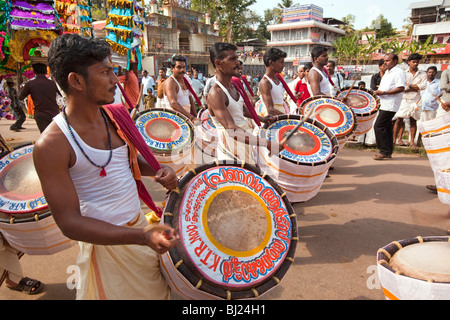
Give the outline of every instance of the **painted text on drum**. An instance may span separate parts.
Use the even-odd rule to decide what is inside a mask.
[[[259,176],[247,170],[234,167],[232,168],[216,168],[203,173],[200,179],[193,181],[187,191],[185,199],[185,209],[180,217],[185,222],[181,229],[185,245],[190,246],[197,266],[204,265],[202,273],[214,281],[234,285],[260,279],[276,270],[279,262],[285,256],[290,244],[291,226],[287,210],[281,198],[271,186]],[[201,198],[207,198],[210,193],[217,189],[230,184],[244,186],[261,199],[266,207],[271,210],[273,215],[272,220],[273,229],[271,239],[265,247],[253,254],[248,253],[238,257],[228,255],[215,248],[214,241],[210,242],[208,236],[203,231],[205,227],[196,226],[203,219],[198,219],[199,215],[205,214],[201,210]],[[219,266],[219,273],[214,272]]]

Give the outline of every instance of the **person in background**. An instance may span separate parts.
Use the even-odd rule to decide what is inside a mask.
[[[310,71],[312,67],[313,66],[311,62],[309,62],[304,65],[304,75],[302,79],[297,84],[295,88],[294,93],[297,99],[297,106],[300,107],[303,101],[304,101],[311,96],[310,95],[307,84],[308,82],[308,76]]]
[[[155,108],[155,105],[157,100],[156,96],[154,96],[151,88],[147,88],[147,93],[144,99],[144,106],[145,110],[149,110]]]
[[[417,150],[418,148],[414,142],[417,131],[417,122],[420,118],[420,112],[422,103],[420,92],[426,88],[427,77],[426,73],[418,69],[419,64],[422,57],[420,54],[414,53],[408,57],[407,62],[409,67],[406,71],[406,85],[401,104],[395,116],[395,121],[393,135],[393,143],[401,146],[406,145],[403,141],[402,138],[405,127],[404,119],[409,119],[410,129],[410,140],[409,145],[413,150]]]
[[[308,77],[308,81],[307,83],[309,92],[311,96],[321,96],[325,95],[330,96],[331,94],[331,84],[328,77],[324,71],[324,67],[328,64],[328,49],[322,46],[318,46],[313,48],[311,52],[312,62],[313,66],[309,72]]]
[[[157,100],[156,107],[159,108],[164,108],[166,107],[164,101],[164,82],[165,82],[167,78],[167,73],[166,75],[167,70],[165,67],[161,67],[160,69],[159,67],[158,74],[159,76],[156,82],[157,96]]]
[[[386,67],[384,63],[384,59],[380,59],[378,63],[379,71],[379,72],[375,74],[371,77],[370,88],[371,89],[374,91],[378,90],[381,80],[386,70]]]
[[[344,88],[344,80],[342,76],[337,72],[335,72],[335,61],[331,60],[329,60],[326,66],[326,68],[334,84],[335,85],[330,85],[330,92],[332,97],[336,96],[336,94]]]
[[[442,97],[443,93],[440,87],[440,80],[436,79],[437,71],[436,66],[429,66],[426,71],[427,79],[426,86],[425,90],[421,91],[422,101],[422,110],[421,114],[420,121],[426,121],[434,119],[436,117],[436,113],[439,106],[438,102],[438,98]]]
[[[374,129],[377,147],[379,148],[379,153],[375,154],[373,158],[375,160],[391,159],[394,147],[393,140],[393,129],[392,120],[399,108],[402,101],[403,94],[406,84],[406,78],[405,73],[398,65],[398,55],[391,53],[384,57],[384,62],[386,66],[386,71],[381,80],[379,88],[374,93],[379,96],[381,105],[379,109],[378,115],[374,125]]]
[[[10,103],[10,107],[13,114],[15,118],[15,123],[10,126],[10,130],[16,131],[21,129],[25,129],[22,125],[25,121],[26,120],[26,116],[24,111],[21,105],[21,103],[17,94],[17,91],[14,86],[14,81],[10,78],[8,78],[6,82],[7,83],[6,92],[11,102]]]

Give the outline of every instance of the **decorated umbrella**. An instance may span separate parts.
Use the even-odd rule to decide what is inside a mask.
[[[144,23],[142,16],[144,12],[144,7],[142,2],[140,3],[134,0],[108,0],[107,4],[109,11],[105,27],[107,31],[106,41],[110,44],[112,48],[118,55],[127,57],[127,70],[130,70],[130,63],[138,63],[138,70],[142,69],[141,64],[142,58],[141,53]]]
[[[55,0],[55,8],[57,11],[60,18],[60,21],[64,28],[64,33],[76,33],[85,36],[89,37],[93,37],[93,30],[91,10],[91,0]]]

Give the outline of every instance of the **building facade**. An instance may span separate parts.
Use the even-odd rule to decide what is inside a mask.
[[[286,71],[291,72],[299,65],[311,61],[311,57],[310,53],[315,46],[322,46],[327,47],[330,51],[334,50],[332,44],[336,38],[345,35],[345,31],[336,27],[344,22],[331,18],[323,18],[322,15],[323,10],[319,7],[312,5],[304,5],[302,6],[295,6],[283,10],[283,14],[282,23],[267,26],[267,30],[271,33],[271,40],[268,41],[267,46],[279,48],[287,53],[286,64]]]
[[[176,1],[165,1],[162,7],[158,8],[157,1],[150,1],[150,11],[146,16],[145,20],[144,41],[144,52],[143,67],[148,70],[150,74],[154,75],[158,73],[158,68],[163,66],[168,67],[170,58],[175,54],[180,54],[186,57],[188,66],[194,68],[200,73],[207,75],[214,75],[214,69],[209,60],[209,49],[213,44],[222,40],[219,34],[218,23],[211,24],[210,15],[188,9],[190,6],[180,4]]]
[[[443,65],[446,69],[450,61],[450,0],[430,0],[428,1],[415,2],[410,5],[411,13],[410,19],[413,24],[412,33],[412,37],[416,40],[423,42],[431,35],[433,35],[433,43],[439,43],[446,46],[434,50],[435,54],[427,56],[427,63]]]

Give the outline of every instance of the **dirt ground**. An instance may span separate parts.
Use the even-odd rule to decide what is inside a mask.
[[[326,178],[317,196],[306,202],[293,204],[297,217],[299,240],[293,264],[279,285],[262,297],[262,299],[281,300],[381,300],[385,299],[376,274],[376,254],[378,249],[393,241],[419,236],[445,236],[450,226],[449,206],[441,203],[435,195],[426,190],[425,185],[435,183],[427,157],[395,153],[392,160],[376,161],[372,160],[373,150],[362,150],[353,148],[349,145],[339,154],[329,178]],[[42,293],[33,296],[11,291],[4,286],[0,287],[0,300],[74,300],[76,290],[68,288],[67,282],[71,274],[70,267],[76,263],[78,245],[50,256],[24,256],[21,261],[25,275],[42,281],[46,286]],[[28,119],[24,125],[26,129],[20,132],[13,132],[9,130],[10,121],[0,120],[0,134],[13,146],[36,140],[39,134],[33,120]],[[150,189],[155,201],[159,203],[164,200],[164,190],[153,183],[151,178],[145,178],[145,182]]]

